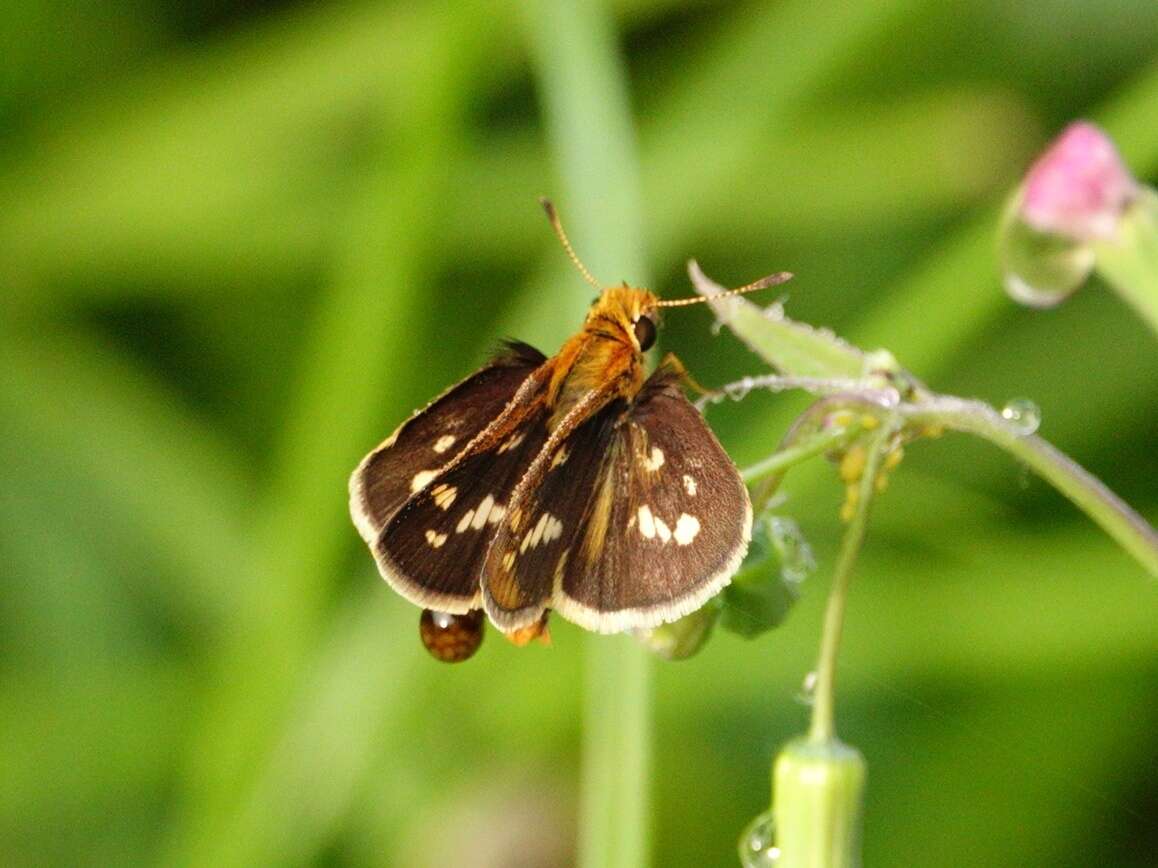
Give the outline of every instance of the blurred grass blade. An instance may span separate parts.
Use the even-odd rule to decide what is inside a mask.
[[[13,442],[25,439],[60,463],[44,467],[44,473],[67,474],[75,480],[78,494],[94,508],[113,510],[141,532],[138,544],[164,553],[166,561],[188,579],[177,586],[172,598],[191,608],[184,614],[208,623],[223,621],[230,610],[230,590],[246,571],[246,543],[243,532],[245,503],[251,481],[221,438],[160,385],[132,366],[113,346],[73,326],[42,328],[35,337],[7,328],[0,338],[0,410]]]
[[[380,142],[379,163],[363,185],[346,226],[341,263],[304,349],[297,393],[288,406],[283,440],[275,451],[272,481],[256,534],[256,582],[236,593],[237,627],[216,658],[217,687],[208,698],[207,719],[189,762],[188,821],[175,838],[169,860],[187,864],[241,864],[235,854],[249,852],[250,842],[228,838],[241,799],[280,733],[299,669],[318,636],[319,623],[343,553],[352,539],[346,508],[346,478],[361,454],[383,436],[378,408],[403,402],[404,384],[388,373],[407,370],[425,352],[412,322],[431,299],[421,291],[429,246],[437,234],[442,187],[462,123],[466,88],[494,18],[472,3],[463,3],[449,30],[439,13],[416,18],[406,42],[428,48],[414,65],[395,70],[394,87],[411,106],[389,143]]]
[[[556,3],[540,0],[530,9],[530,30],[547,124],[565,192],[557,202],[580,256],[599,279],[608,285],[624,278],[634,285],[646,285],[643,226],[632,125],[623,66],[616,44],[613,21],[599,2],[576,0]],[[647,652],[629,637],[592,635],[588,639],[578,863],[585,868],[642,868],[650,863],[650,700]],[[583,287],[577,276],[572,276],[570,286]]]

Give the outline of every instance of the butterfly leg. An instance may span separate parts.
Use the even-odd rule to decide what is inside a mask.
[[[712,390],[703,386],[693,378],[681,360],[673,352],[665,354],[658,368],[668,369],[675,374],[686,388],[703,398],[712,398],[720,395],[719,390]]]

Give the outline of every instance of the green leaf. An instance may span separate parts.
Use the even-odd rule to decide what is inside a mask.
[[[751,349],[776,370],[786,375],[828,378],[853,378],[861,376],[865,369],[865,353],[838,337],[830,331],[795,322],[785,316],[778,304],[763,310],[743,298],[731,297],[709,302],[721,322],[725,324]],[[698,293],[708,298],[726,292],[726,288],[707,278],[696,261],[689,262],[689,274]]]

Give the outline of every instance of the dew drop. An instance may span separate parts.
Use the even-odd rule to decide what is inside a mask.
[[[768,529],[772,544],[780,559],[782,579],[791,584],[800,584],[817,568],[812,549],[796,521],[786,516],[773,516],[768,521]]]
[[[1040,233],[1025,224],[1017,214],[1016,200],[1008,209],[999,232],[999,255],[1004,285],[1008,295],[1020,304],[1036,308],[1049,308],[1061,303],[1084,283],[1093,269],[1095,256],[1092,247],[1057,236]]]
[[[1009,401],[1002,409],[1001,413],[1002,417],[1011,424],[1018,434],[1026,436],[1036,433],[1041,421],[1041,413],[1039,407],[1031,400],[1020,398]]]
[[[775,827],[771,812],[767,811],[755,817],[742,833],[739,844],[739,855],[741,864],[746,868],[766,868],[780,864],[780,852],[775,843]]]
[[[809,671],[802,680],[800,691],[796,695],[797,701],[804,705],[811,707],[815,704],[815,696],[818,679],[818,675],[816,671]]]

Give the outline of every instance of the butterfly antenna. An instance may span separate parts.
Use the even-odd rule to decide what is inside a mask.
[[[587,282],[601,292],[605,289],[591,274],[576,254],[566,234],[552,202],[544,197],[540,197],[540,202],[556,235],[568,256]]]
[[[782,284],[793,278],[793,274],[789,272],[780,272],[762,278],[744,286],[713,295],[699,296],[684,299],[662,300],[658,302],[658,307],[677,307],[718,300],[744,294]]]

